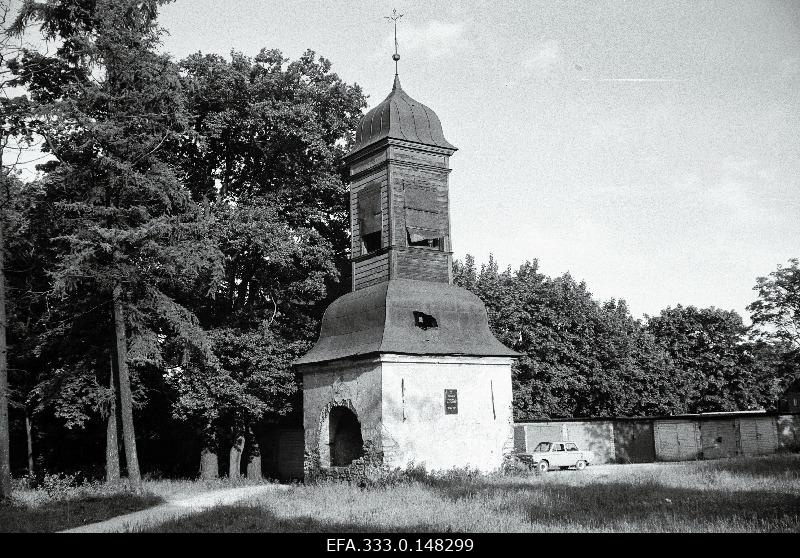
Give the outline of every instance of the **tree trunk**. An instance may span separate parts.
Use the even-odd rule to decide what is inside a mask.
[[[11,486],[9,436],[8,391],[6,328],[6,310],[4,264],[4,238],[3,234],[4,218],[2,210],[0,208],[0,501],[11,497]]]
[[[219,478],[219,470],[217,454],[212,449],[204,448],[201,453],[200,478],[204,480],[213,480]]]
[[[230,451],[229,466],[229,478],[232,479],[240,479],[241,458],[244,447],[245,440],[243,436],[238,436]]]
[[[129,374],[127,364],[127,352],[124,315],[121,297],[122,293],[121,286],[117,285],[113,291],[113,310],[115,326],[116,348],[116,355],[120,401],[120,409],[126,460],[129,481],[136,485],[141,485],[141,478],[138,463],[132,408],[132,399]]]
[[[251,444],[250,449],[250,453],[247,466],[247,478],[253,480],[262,480],[261,458],[259,444],[254,440]]]
[[[120,480],[120,460],[118,442],[117,409],[116,401],[117,399],[117,390],[115,386],[114,376],[113,355],[112,357],[110,371],[110,379],[109,386],[112,393],[112,397],[108,413],[107,421],[106,444],[106,482],[115,482]]]
[[[34,461],[32,439],[32,428],[30,416],[26,408],[25,415],[26,436],[27,440],[27,449],[28,471],[29,477],[33,478],[35,473],[34,468]]]

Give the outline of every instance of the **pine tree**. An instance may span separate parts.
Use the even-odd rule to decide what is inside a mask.
[[[28,51],[14,68],[19,84],[27,87],[34,105],[30,114],[56,161],[45,166],[43,205],[59,209],[53,242],[60,248],[52,268],[52,292],[63,300],[90,297],[112,314],[114,336],[107,341],[113,350],[118,381],[120,412],[129,478],[136,484],[140,481],[134,424],[130,366],[167,368],[177,352],[193,352],[211,367],[215,366],[205,336],[192,312],[175,302],[179,292],[197,288],[198,283],[214,284],[215,271],[219,266],[219,252],[207,240],[209,223],[205,214],[177,177],[167,155],[169,145],[179,142],[186,131],[186,118],[177,66],[166,56],[157,53],[159,30],[155,21],[160,1],[108,0],[66,0],[43,3],[25,2],[14,26],[20,31],[30,22],[38,22],[47,39],[61,39],[54,56]],[[32,64],[60,70],[50,73],[31,70]]]

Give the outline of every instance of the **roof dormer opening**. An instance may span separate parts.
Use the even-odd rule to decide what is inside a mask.
[[[431,315],[424,313],[420,311],[413,311],[413,314],[415,322],[415,326],[419,328],[424,330],[438,328],[438,323],[435,317]]]

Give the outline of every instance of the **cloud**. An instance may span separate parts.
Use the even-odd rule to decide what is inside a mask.
[[[522,64],[523,69],[528,73],[538,75],[543,75],[548,73],[560,63],[562,59],[562,52],[561,47],[558,41],[553,39],[540,41],[528,50]]]
[[[771,189],[770,178],[774,180],[775,174],[773,170],[762,166],[757,159],[727,156],[696,173],[687,173],[673,183],[674,191],[679,198],[692,201],[696,207],[711,208],[724,220],[735,222],[742,226],[749,225],[755,226],[769,223],[773,217],[768,206],[763,202]]]
[[[661,78],[599,78],[595,79],[589,78],[582,78],[577,81],[596,82],[681,82],[688,81],[683,79]]]
[[[465,27],[463,23],[457,23],[432,20],[421,26],[406,26],[398,28],[398,52],[402,56],[407,53],[421,53],[428,57],[452,56],[465,46]],[[391,31],[383,43],[381,50],[382,56],[387,52],[394,52],[394,35]]]
[[[796,57],[788,57],[782,59],[779,63],[778,72],[781,79],[790,79],[800,74],[800,58]]]
[[[728,174],[743,176],[750,175],[758,166],[758,161],[751,158],[740,158],[728,155],[719,162],[719,168],[724,172]]]

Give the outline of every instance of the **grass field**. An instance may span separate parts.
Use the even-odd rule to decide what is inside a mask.
[[[17,482],[12,493],[12,502],[0,504],[0,532],[53,532],[105,520],[121,515],[153,507],[170,500],[182,499],[210,491],[253,484],[244,479],[234,482],[221,479],[217,481],[171,480],[144,481],[141,491],[132,490],[127,484],[88,483],[78,486],[70,486],[65,482],[52,482],[49,486],[31,490]]]
[[[231,506],[222,506],[195,515],[143,529],[158,532],[548,532],[622,531],[627,532],[743,532],[800,531],[800,455],[779,455],[766,457],[697,462],[593,466],[584,471],[554,471],[541,475],[495,476],[471,475],[429,476],[423,480],[379,488],[362,489],[345,483],[291,486],[288,490],[262,495]],[[222,480],[215,482],[183,481],[148,481],[140,493],[96,484],[50,494],[40,490],[15,492],[15,502],[0,507],[0,531],[51,531],[79,525],[213,490],[245,485]]]
[[[800,531],[800,455],[698,462],[595,466],[583,471],[555,471],[541,475],[506,477],[502,476],[431,480],[365,491],[346,484],[325,484],[317,486],[297,486],[285,493],[264,495],[238,505],[215,508],[201,514],[152,527],[151,531],[164,532],[288,532],[377,532],[381,531],[418,532],[576,532],[599,531],[650,532],[743,532]]]
[[[90,485],[81,487],[61,490],[56,493],[43,490],[27,490],[21,488],[12,492],[13,500],[9,503],[0,503],[0,533],[21,532],[52,532],[106,519],[119,515],[155,506],[164,500],[151,492],[138,493],[121,486]]]

